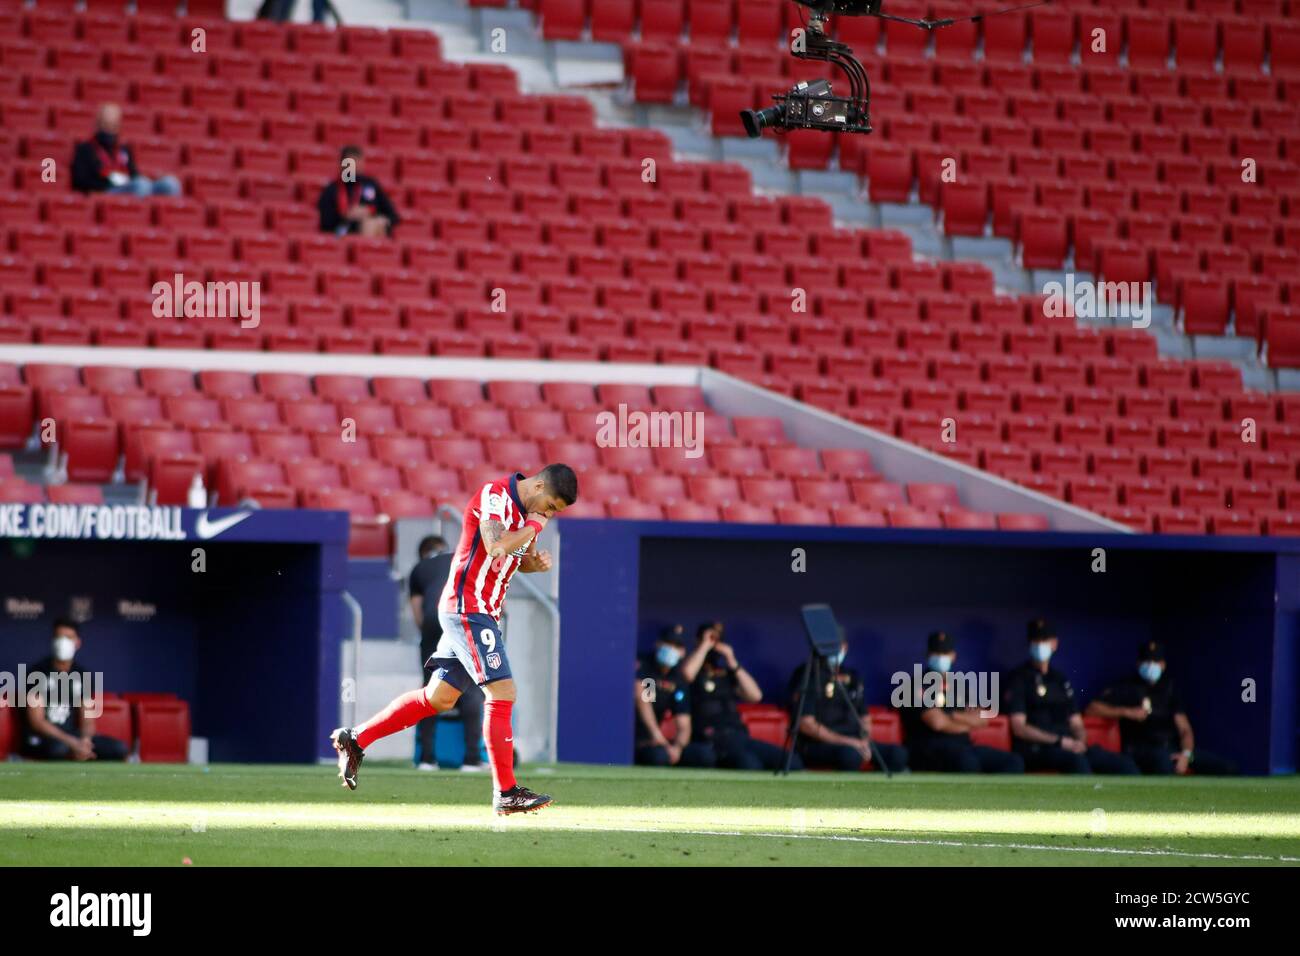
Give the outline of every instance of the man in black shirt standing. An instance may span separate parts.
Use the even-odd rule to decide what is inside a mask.
[[[1050,770],[1067,773],[1139,774],[1139,768],[1129,755],[1112,753],[1098,746],[1089,746],[1077,696],[1068,678],[1060,671],[1052,667],[1050,661],[1059,644],[1055,630],[1042,618],[1029,621],[1027,630],[1030,659],[1009,673],[1004,698],[1004,708],[1009,717],[1015,751],[1023,756],[1028,770]]]
[[[409,579],[409,598],[413,617],[421,633],[420,658],[426,685],[434,672],[428,663],[437,648],[442,632],[437,613],[438,602],[450,571],[453,555],[443,538],[431,535],[421,539],[419,546],[419,561],[412,570]],[[460,715],[464,729],[465,755],[461,769],[468,772],[481,771],[480,751],[483,699],[482,689],[472,686],[461,695],[456,708]],[[417,723],[417,768],[423,770],[438,770],[434,745],[437,717],[426,717]]]
[[[1194,734],[1180,697],[1167,673],[1164,646],[1155,640],[1144,642],[1139,648],[1137,672],[1109,686],[1088,707],[1087,712],[1092,715],[1119,720],[1123,746],[1145,774],[1169,774],[1234,775],[1237,771],[1233,761],[1195,747]]]
[[[678,624],[665,629],[656,643],[653,659],[639,662],[635,692],[636,722],[634,759],[637,764],[657,766],[711,767],[715,765],[716,756],[712,748],[692,740],[690,684],[682,673],[680,663],[685,655],[685,644],[682,625]],[[660,727],[666,717],[672,717],[675,731],[672,741],[667,738]]]
[[[842,667],[848,648],[847,640],[841,635],[840,651],[836,658],[829,659],[818,657],[808,684],[809,700],[803,705],[799,728],[798,751],[806,765],[855,772],[873,760],[870,742],[870,719],[867,712],[863,685],[856,672]],[[907,768],[908,752],[904,746],[876,742],[881,756],[891,772],[901,772]],[[799,709],[799,697],[805,682],[806,663],[796,669],[789,682],[791,720]]]
[[[95,721],[91,713],[98,713],[90,696],[98,690],[92,675],[75,659],[82,642],[77,625],[70,620],[58,619],[54,624],[50,655],[27,667],[29,683],[33,675],[39,675],[39,683],[27,691],[26,705],[22,710],[24,723],[20,745],[21,754],[30,759],[59,760],[125,760],[129,754],[126,744],[116,738],[95,734]]]
[[[322,190],[318,203],[321,231],[341,236],[351,234],[367,237],[379,237],[390,235],[400,218],[391,200],[376,180],[363,174],[364,151],[358,146],[346,146],[340,154],[340,175]]]
[[[783,748],[751,738],[737,706],[737,702],[756,703],[762,700],[762,692],[753,678],[738,662],[733,649],[722,641],[723,627],[722,622],[707,622],[698,627],[696,647],[681,666],[682,673],[691,683],[692,724],[697,738],[713,749],[718,766],[735,769],[756,770],[760,769],[777,770],[785,764]],[[791,769],[804,769],[797,753],[792,760]]]

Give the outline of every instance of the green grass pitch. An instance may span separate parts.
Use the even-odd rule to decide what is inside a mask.
[[[485,774],[419,773],[406,766],[367,762],[355,794],[340,788],[333,766],[213,766],[0,764],[0,865],[387,865],[917,865],[1300,865],[1300,778],[1173,779],[1042,776],[1004,777],[804,773],[778,779],[770,774],[568,765],[522,767],[521,782],[554,795],[556,804],[534,815],[497,818],[489,811],[490,783]]]

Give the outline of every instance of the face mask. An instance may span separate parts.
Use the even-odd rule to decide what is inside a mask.
[[[1148,661],[1140,663],[1138,668],[1140,676],[1149,683],[1153,684],[1159,680],[1163,671],[1162,667],[1159,663]]]
[[[930,670],[946,673],[950,670],[952,663],[952,657],[947,655],[930,655],[926,661]]]
[[[674,647],[669,645],[660,645],[656,650],[656,659],[658,663],[667,668],[672,668],[678,664],[682,655],[681,651]]]
[[[1037,662],[1045,662],[1049,660],[1052,654],[1052,649],[1050,643],[1046,642],[1035,642],[1030,645],[1030,654],[1033,660]]]
[[[53,655],[55,659],[62,662],[71,661],[75,655],[76,649],[76,643],[75,639],[64,636],[55,637],[52,644]]]
[[[826,658],[832,669],[838,669],[842,664],[846,655],[846,651],[841,651]]]

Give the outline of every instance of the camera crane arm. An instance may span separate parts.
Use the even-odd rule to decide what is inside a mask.
[[[828,16],[864,16],[911,25],[929,31],[966,22],[978,22],[988,18],[1047,5],[1052,1],[1044,0],[964,17],[932,20],[899,17],[881,12],[882,0],[794,0],[811,11],[806,27],[804,43],[791,51],[796,58],[830,62],[846,75],[850,87],[848,96],[835,96],[829,80],[804,81],[787,93],[774,95],[775,106],[759,110],[742,110],[740,116],[750,138],[758,138],[767,127],[782,131],[801,129],[854,133],[870,133],[870,84],[866,70],[847,44],[831,39],[825,34]]]
[[[935,20],[925,19],[917,19],[894,16],[880,12],[860,14],[883,20],[904,23],[931,31],[938,28],[950,26],[966,22],[979,22],[987,18],[1011,13],[1042,6],[1049,5],[1050,0],[1039,0],[1039,2],[1031,3],[1009,8],[957,18],[943,18]]]

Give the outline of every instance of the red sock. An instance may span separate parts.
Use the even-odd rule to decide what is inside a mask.
[[[512,701],[496,700],[486,700],[484,711],[484,737],[492,770],[496,792],[503,792],[512,788],[516,783],[513,771],[513,738],[511,722]]]
[[[413,725],[423,718],[435,715],[436,711],[426,697],[425,689],[421,688],[396,698],[384,709],[358,728],[356,732],[356,739],[363,749],[374,741],[395,733]]]

